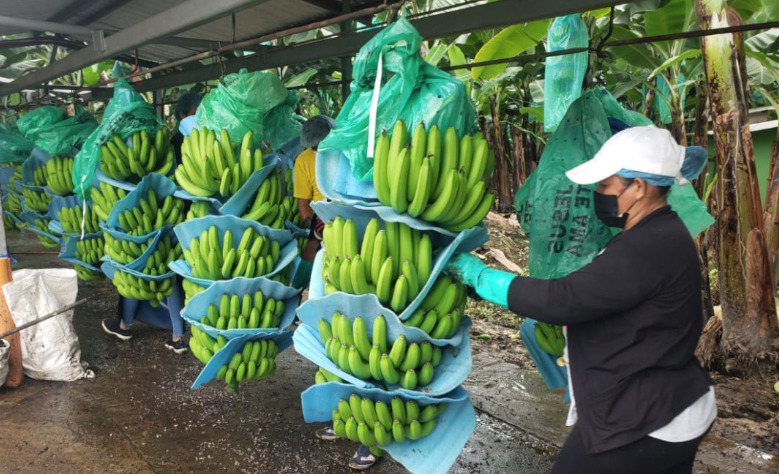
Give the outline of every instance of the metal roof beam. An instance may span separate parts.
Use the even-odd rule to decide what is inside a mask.
[[[179,33],[248,7],[268,1],[268,0],[189,0],[105,38],[105,48],[97,52],[90,47],[76,51],[61,60],[55,62],[46,67],[0,87],[0,96],[5,96],[23,89],[38,86],[49,81],[98,62],[152,42],[157,39]]]
[[[48,32],[91,37],[91,29],[81,26],[54,22],[33,20],[6,16],[0,16],[0,26],[8,26],[18,28],[24,28],[33,31]]]
[[[623,0],[592,0],[585,2],[578,0],[548,0],[541,2],[522,0],[504,0],[502,1],[469,7],[445,13],[414,19],[410,21],[425,39],[455,36],[469,32],[501,27],[594,9],[627,3]],[[353,55],[368,41],[381,30],[376,28],[355,33],[328,38],[315,42],[287,47],[270,49],[262,53],[182,72],[173,73],[131,84],[140,92],[168,88],[191,83],[207,81],[220,77],[224,69],[224,74],[236,72],[242,68],[252,71],[263,70],[293,64],[305,63],[327,58]]]

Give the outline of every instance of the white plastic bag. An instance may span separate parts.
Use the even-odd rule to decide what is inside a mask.
[[[73,309],[20,331],[23,369],[26,375],[34,379],[62,381],[72,381],[82,378],[93,378],[95,373],[85,368],[88,364],[80,362],[80,345],[72,323]],[[2,287],[7,303],[17,327],[75,302],[78,290],[78,281],[75,271],[71,269],[24,269],[13,272],[13,280]]]
[[[0,339],[0,387],[2,387],[6,380],[9,370],[10,349],[10,345],[5,339]]]

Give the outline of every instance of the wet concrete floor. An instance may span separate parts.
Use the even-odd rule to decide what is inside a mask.
[[[226,472],[297,473],[301,472],[331,473],[350,472],[347,463],[357,445],[348,441],[323,442],[314,437],[314,430],[324,425],[304,423],[299,394],[313,383],[316,366],[290,348],[278,356],[275,378],[245,385],[237,395],[226,392],[219,380],[194,390],[189,388],[203,366],[191,355],[177,355],[164,348],[168,332],[137,323],[131,340],[125,343],[101,331],[100,319],[115,316],[117,297],[113,285],[107,280],[98,282],[79,282],[79,298],[86,297],[89,301],[75,311],[74,324],[81,344],[82,358],[96,374],[95,379],[70,382],[47,382],[26,378],[18,389],[0,388],[0,472]],[[450,473],[496,472],[535,473],[548,472],[555,452],[548,443],[528,436],[524,431],[479,410],[477,428]],[[46,251],[30,231],[7,233],[11,252]],[[67,267],[66,263],[53,255],[17,255],[18,268]],[[370,470],[376,473],[407,473],[404,467],[387,457]]]
[[[88,302],[75,310],[74,325],[80,340],[83,361],[87,361],[97,377],[73,382],[50,382],[27,379],[16,389],[0,388],[0,473],[98,472],[105,473],[229,472],[266,473],[350,473],[347,463],[357,445],[345,440],[326,442],[316,439],[313,432],[324,424],[305,424],[301,410],[300,393],[313,383],[316,366],[290,348],[278,356],[276,377],[244,385],[239,395],[227,393],[221,381],[214,381],[193,391],[190,387],[203,366],[190,354],[177,355],[164,348],[168,332],[137,323],[131,340],[125,343],[101,331],[100,319],[116,317],[117,292],[108,280],[79,283],[79,298],[88,297]],[[474,354],[474,371],[464,384],[477,410],[478,426],[449,473],[502,473],[535,474],[548,472],[569,430],[563,426],[567,409],[561,392],[549,392],[538,373],[499,360],[489,353]],[[695,473],[750,473],[779,472],[776,458],[724,439],[710,437],[704,440],[696,460]],[[7,233],[10,252],[46,252],[30,231]],[[17,255],[17,268],[68,267],[56,254]],[[369,471],[378,474],[407,472],[403,466],[387,457]]]

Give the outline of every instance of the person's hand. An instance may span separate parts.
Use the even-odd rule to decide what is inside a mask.
[[[481,298],[508,309],[508,291],[511,284],[516,275],[506,272],[490,268],[477,257],[469,253],[459,253],[455,252],[446,265],[444,271],[467,286],[472,287]]]
[[[476,287],[478,282],[478,277],[482,270],[488,268],[479,258],[472,254],[466,253],[455,252],[445,266],[444,271],[454,278],[466,285],[472,287]]]

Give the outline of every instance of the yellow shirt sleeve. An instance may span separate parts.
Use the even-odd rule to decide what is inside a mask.
[[[308,199],[314,201],[320,201],[324,199],[317,186],[316,180],[315,169],[316,155],[313,149],[307,148],[297,157],[294,167],[294,197],[300,199]]]

